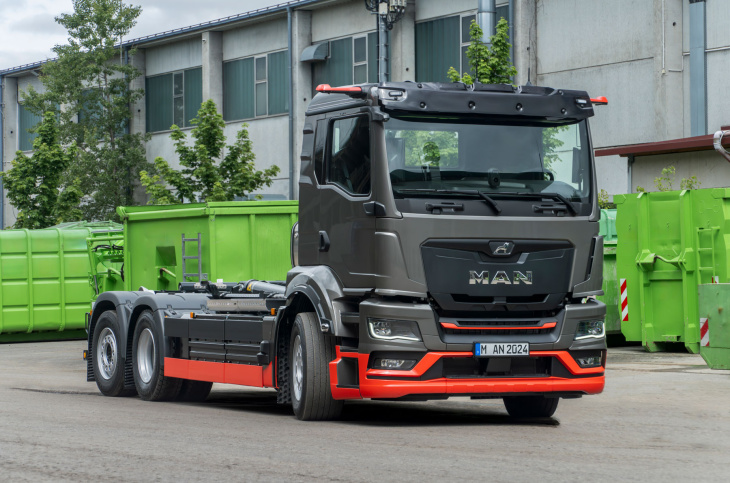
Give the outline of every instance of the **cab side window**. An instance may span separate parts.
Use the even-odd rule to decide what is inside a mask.
[[[371,183],[369,120],[367,116],[359,116],[350,118],[336,119],[331,123],[329,156],[326,165],[326,176],[327,182],[338,186],[347,192],[354,195],[366,195],[370,193],[370,181]]]

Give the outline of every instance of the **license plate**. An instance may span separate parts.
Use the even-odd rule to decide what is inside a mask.
[[[529,343],[476,343],[474,353],[476,357],[512,357],[529,356]]]

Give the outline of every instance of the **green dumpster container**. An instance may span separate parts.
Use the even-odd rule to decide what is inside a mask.
[[[616,209],[602,209],[599,225],[599,235],[604,236],[603,269],[603,280],[602,287],[604,295],[596,298],[606,304],[606,313],[605,326],[607,334],[621,334],[621,328],[618,281],[616,275],[616,248],[617,244],[616,225]]]
[[[692,353],[698,353],[700,338],[697,287],[701,283],[727,282],[730,271],[730,239],[725,239],[730,233],[730,188],[645,193],[613,196],[618,208],[616,224],[619,243],[617,247],[617,275],[621,292],[621,303],[627,305],[622,314],[621,330],[628,341],[640,341],[648,351],[664,350],[666,343],[681,343]]]
[[[703,284],[698,286],[698,295],[700,319],[700,333],[701,337],[700,348],[700,354],[711,369],[730,369],[730,283],[721,284]]]
[[[93,290],[93,298],[95,301],[99,294],[108,291],[116,291],[125,290],[123,278],[123,266],[124,258],[123,245],[124,241],[123,230],[120,225],[119,230],[102,232],[92,232],[87,239],[87,244],[90,270],[89,275],[89,283]]]
[[[175,290],[180,282],[187,281],[211,280],[240,281],[254,278],[264,280],[284,280],[290,267],[290,231],[297,219],[298,201],[247,201],[243,202],[216,202],[193,204],[160,206],[120,207],[117,211],[124,221],[124,284],[127,290],[135,290],[142,286],[154,290]]]
[[[75,222],[39,230],[17,229],[0,231],[0,342],[58,339],[85,337],[85,314],[91,307],[93,292],[89,284],[89,267],[86,238],[94,231],[105,231],[122,228],[119,224]]]

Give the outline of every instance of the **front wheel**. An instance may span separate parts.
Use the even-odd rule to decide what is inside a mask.
[[[333,339],[324,335],[321,331],[315,313],[300,313],[296,317],[292,331],[290,342],[290,381],[292,405],[295,416],[301,420],[329,420],[338,418],[342,410],[343,402],[334,400],[331,393],[328,363],[335,359],[335,345]]]
[[[549,398],[542,396],[512,396],[503,398],[504,404],[509,415],[515,418],[544,418],[551,417],[555,412],[560,398]]]
[[[145,400],[157,401],[174,399],[179,393],[182,381],[181,379],[164,376],[163,365],[164,356],[167,351],[164,346],[165,342],[159,326],[155,321],[153,315],[150,311],[145,311],[139,317],[135,329],[133,343],[133,370],[135,386],[140,397]]]

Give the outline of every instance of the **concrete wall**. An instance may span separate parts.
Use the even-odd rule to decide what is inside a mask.
[[[366,9],[362,0],[351,0],[341,4],[328,6],[320,9],[312,10],[312,22],[311,26],[313,43],[336,38],[350,36],[356,34],[371,32],[376,30],[376,17]]]
[[[597,186],[598,190],[604,190],[611,195],[620,194],[629,192],[628,171],[628,162],[626,157],[615,156],[595,157]]]
[[[478,0],[416,0],[415,20],[418,22],[441,17],[445,17],[460,13],[476,11],[478,7]]]
[[[146,75],[149,76],[202,66],[202,43],[201,36],[198,35],[193,38],[187,39],[164,45],[145,49],[146,65]]]
[[[224,31],[222,36],[223,48],[223,61],[231,60],[260,54],[285,49],[287,48],[287,20],[284,18],[261,23],[250,24],[242,28],[232,30]]]
[[[682,56],[681,0],[656,0],[640,2],[629,0],[616,0],[609,2],[597,0],[545,0],[537,4],[536,19],[536,37],[537,81],[541,85],[587,90],[591,96],[606,95],[610,105],[596,108],[596,117],[592,120],[594,144],[596,148],[663,140],[682,137],[684,121],[683,84],[681,73],[668,70],[681,70]]]
[[[680,189],[681,179],[696,176],[701,183],[700,188],[730,187],[730,164],[713,150],[695,152],[636,157],[632,169],[632,192],[636,192],[636,187],[641,186],[647,191],[656,191],[654,179],[661,176],[662,169],[668,166],[674,166],[676,170],[672,189]]]

